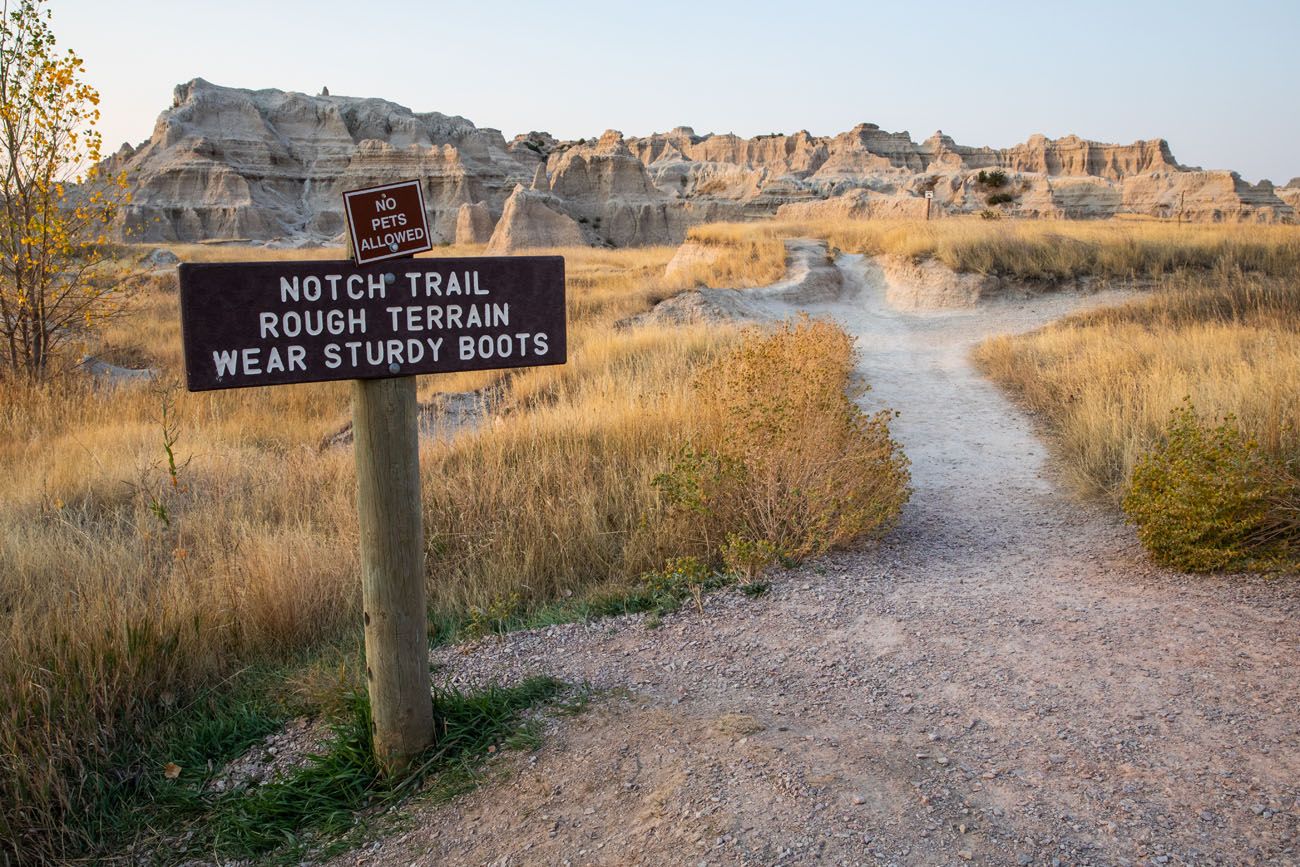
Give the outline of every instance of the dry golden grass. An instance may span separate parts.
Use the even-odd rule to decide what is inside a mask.
[[[323,441],[346,425],[350,411],[347,382],[190,394],[148,383],[104,384],[77,379],[42,388],[0,387],[0,583],[0,761],[0,853],[17,833],[33,833],[55,852],[63,811],[78,809],[76,781],[137,723],[156,718],[166,695],[182,696],[246,664],[311,645],[353,623],[357,599],[354,470],[350,450],[322,448]],[[543,600],[558,587],[579,590],[655,563],[656,548],[628,548],[617,527],[630,528],[653,494],[646,478],[667,463],[690,408],[690,369],[735,339],[729,328],[616,331],[610,325],[659,299],[662,269],[672,250],[605,251],[568,249],[571,361],[565,367],[423,378],[422,395],[498,384],[503,416],[480,435],[424,446],[434,602],[449,614],[510,591]],[[144,278],[130,317],[112,323],[99,350],[113,361],[156,367],[162,383],[179,383],[182,372],[175,282]],[[167,469],[159,415],[165,389],[171,398],[179,467],[175,483]],[[268,251],[204,246],[197,253],[246,260]],[[455,551],[460,539],[474,548],[471,562],[436,557],[438,550]]]
[[[423,450],[424,491],[433,551],[431,591],[434,608],[448,612],[493,607],[514,596],[524,606],[609,585],[622,585],[663,564],[666,556],[706,553],[672,536],[656,518],[660,510],[652,479],[669,466],[694,425],[698,410],[690,385],[694,368],[713,357],[736,338],[732,330],[700,327],[678,331],[650,328],[587,343],[592,375],[521,382],[532,409],[508,414],[482,433]]]
[[[353,465],[350,450],[323,445],[348,420],[348,385],[335,383],[187,394],[170,385],[181,378],[176,286],[169,278],[140,278],[133,317],[112,324],[96,354],[160,370],[160,383],[97,384],[81,378],[38,389],[9,384],[0,389],[0,418],[11,435],[0,446],[0,741],[0,854],[22,835],[40,856],[95,849],[69,817],[96,797],[76,781],[97,778],[112,752],[178,702],[252,662],[281,658],[355,626],[358,593]],[[727,430],[727,405],[694,384],[696,371],[728,357],[742,335],[729,326],[615,328],[615,324],[666,296],[662,276],[671,248],[566,251],[570,313],[570,362],[562,367],[427,377],[421,393],[492,387],[494,414],[481,430],[422,444],[432,617],[454,621],[476,610],[525,609],[557,598],[625,592],[672,557],[718,558],[726,526],[707,539],[687,532],[654,480],[674,466],[685,449],[722,448],[707,433]],[[859,421],[844,409],[850,340],[831,341],[819,328],[787,336],[801,364],[798,387],[821,383],[827,424],[818,428],[809,407],[798,413],[802,430],[845,433],[810,438],[785,464],[803,466],[809,492],[826,468],[847,467],[827,489],[832,506],[807,505],[787,535],[805,553],[887,525],[902,494],[897,472],[888,498],[875,505],[876,484],[859,494],[863,465],[895,452],[882,423]],[[866,436],[876,450],[856,457],[827,455]],[[789,373],[768,382],[769,402],[778,405],[791,381]],[[762,513],[779,522],[784,499],[767,492]],[[744,515],[747,488],[732,486],[730,514]],[[174,471],[163,453],[172,431],[177,435]],[[247,258],[284,252],[241,250],[229,258]],[[232,249],[181,250],[184,259]]]
[[[1081,490],[1120,501],[1137,460],[1161,439],[1173,413],[1188,397],[1206,422],[1231,415],[1270,452],[1284,457],[1300,457],[1300,286],[1294,279],[1218,275],[1178,278],[1154,295],[1114,308],[1075,315],[1026,336],[992,338],[977,349],[976,358],[985,371],[1048,422],[1070,477]]]
[[[138,283],[133,316],[111,324],[94,354],[160,370],[159,382],[109,384],[74,378],[44,388],[0,385],[0,421],[11,435],[0,443],[0,839],[0,856],[23,845],[38,858],[97,851],[93,832],[68,818],[94,803],[110,755],[180,703],[249,664],[284,658],[355,628],[358,594],[353,455],[325,444],[349,419],[348,384],[332,383],[187,394],[175,387],[182,375],[175,280],[147,274]],[[669,248],[566,251],[570,363],[557,367],[426,377],[421,393],[491,388],[493,414],[480,430],[421,444],[432,617],[451,623],[479,610],[523,610],[563,597],[607,597],[636,589],[642,575],[682,556],[717,562],[730,529],[744,539],[768,526],[780,528],[780,550],[806,554],[888,526],[905,494],[905,464],[899,458],[880,485],[868,467],[897,453],[882,420],[862,419],[843,394],[852,364],[849,338],[829,339],[827,324],[785,334],[786,355],[756,354],[782,373],[757,383],[772,408],[816,386],[821,391],[787,414],[806,434],[778,467],[800,470],[801,488],[788,498],[776,472],[759,498],[744,484],[732,484],[711,537],[683,531],[682,518],[655,483],[689,449],[723,455],[723,432],[744,421],[753,383],[736,382],[730,403],[695,383],[697,370],[737,363],[741,331],[726,325],[615,327],[672,292],[662,288]],[[283,251],[206,247],[181,249],[182,258],[293,258]],[[163,446],[174,439],[176,465],[169,464]],[[861,441],[871,445],[859,455],[840,454]]]
[[[749,288],[768,285],[782,278],[786,265],[785,247],[780,236],[757,231],[754,227],[762,224],[710,224],[691,228],[686,239],[705,248],[692,260],[674,269],[672,284],[674,288]]]
[[[928,221],[892,220],[851,220],[715,224],[692,229],[690,237],[702,243],[732,248],[731,273],[707,285],[763,285],[785,257],[778,239],[794,237],[824,238],[833,248],[852,253],[898,255],[914,259],[933,258],[958,271],[993,273],[1021,279],[1054,281],[1086,277],[1117,280],[1157,279],[1180,270],[1238,269],[1272,275],[1288,275],[1300,270],[1300,227],[1120,221],[986,221],[968,217]],[[757,259],[747,255],[758,250]]]
[[[321,444],[349,420],[348,386],[334,383],[173,396],[180,466],[174,480],[165,465],[156,386],[73,381],[40,389],[0,386],[0,601],[0,854],[21,834],[46,857],[89,842],[59,839],[89,794],[79,781],[167,704],[250,663],[310,645],[353,624],[357,595],[352,455]],[[427,377],[420,394],[497,386],[499,412],[482,432],[422,447],[433,605],[449,616],[516,597],[525,604],[617,584],[676,555],[706,553],[715,540],[682,539],[652,483],[708,425],[690,372],[728,355],[740,337],[729,327],[615,330],[610,326],[666,296],[661,275],[672,249],[568,251],[571,364],[558,368]],[[1293,449],[1300,364],[1290,289],[1242,277],[1230,293],[1188,287],[1117,314],[1095,314],[1028,338],[990,344],[981,352],[985,365],[1059,426],[1081,479],[1109,491],[1169,409],[1188,392],[1209,412],[1234,411],[1277,448]],[[783,236],[812,234],[843,250],[937,256],[952,265],[1039,277],[1076,274],[1081,267],[1114,277],[1152,276],[1183,265],[1229,272],[1225,262],[1268,274],[1296,274],[1297,229],[1147,225],[942,223],[751,224],[701,228],[692,233],[733,258],[708,280],[730,286],[770,282],[784,264]],[[113,323],[100,350],[109,358],[157,367],[167,383],[181,375],[175,288],[165,279],[142,280],[133,318]],[[202,246],[178,251],[189,261],[338,257],[340,250],[274,251]],[[439,249],[439,255],[474,254],[468,249]]]

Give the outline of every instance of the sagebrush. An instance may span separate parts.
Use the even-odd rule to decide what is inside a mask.
[[[889,432],[890,412],[864,413],[848,390],[853,380],[855,353],[851,336],[830,322],[807,320],[785,324],[771,333],[755,334],[702,371],[695,382],[703,423],[690,448],[658,482],[681,519],[679,533],[695,537],[712,553],[737,548],[736,538],[769,545],[780,556],[798,560],[863,537],[878,535],[892,526],[909,495],[908,462]]]
[[[1229,417],[1214,425],[1201,418],[1189,403],[1174,412],[1161,442],[1139,459],[1123,502],[1124,510],[1137,528],[1139,538],[1158,563],[1187,571],[1265,568],[1292,565],[1300,538],[1288,520],[1287,506],[1295,501],[1300,483],[1277,458],[1267,452]]]

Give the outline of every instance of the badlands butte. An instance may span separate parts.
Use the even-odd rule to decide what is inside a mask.
[[[970,147],[938,132],[921,142],[866,122],[838,135],[774,134],[745,139],[731,134],[698,135],[688,126],[639,138],[608,130],[596,140],[560,141],[541,131],[506,139],[499,130],[478,127],[463,117],[417,112],[381,99],[228,88],[197,79],[176,87],[173,105],[160,115],[151,138],[134,149],[125,143],[106,167],[127,172],[134,198],[117,225],[133,240],[146,242],[240,240],[303,244],[339,242],[343,231],[341,192],[413,177],[423,179],[434,243],[486,243],[491,253],[541,246],[591,245],[626,246],[679,243],[693,224],[723,220],[922,217],[930,191],[932,217],[995,211],[1022,217],[1093,219],[1129,215],[1202,221],[1293,222],[1300,204],[1300,177],[1279,188],[1268,181],[1250,184],[1233,171],[1183,167],[1162,138],[1114,146],[1070,136],[1052,140],[1038,134],[1011,148]]]

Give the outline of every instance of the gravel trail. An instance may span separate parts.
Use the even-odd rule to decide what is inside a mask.
[[[899,410],[895,431],[913,462],[915,494],[899,529],[875,549],[841,553],[773,577],[772,591],[756,600],[724,593],[665,618],[654,630],[638,616],[545,629],[436,652],[440,676],[462,685],[543,672],[610,690],[581,716],[551,720],[545,746],[534,755],[507,754],[494,767],[494,779],[450,806],[413,808],[411,828],[347,855],[342,864],[1300,864],[1300,585],[1293,579],[1187,577],[1150,567],[1116,515],[1077,503],[1059,488],[1047,453],[1029,419],[970,367],[969,348],[987,334],[1028,329],[1107,296],[1042,296],[932,313],[891,310],[863,261],[841,257],[843,290],[836,300],[764,299],[762,313],[783,317],[800,309],[837,319],[858,338],[870,404]]]

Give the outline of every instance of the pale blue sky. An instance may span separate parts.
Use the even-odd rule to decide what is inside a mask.
[[[634,136],[686,124],[701,132],[840,132],[863,120],[922,139],[939,127],[963,144],[1009,146],[1036,132],[1118,142],[1164,136],[1182,163],[1237,170],[1252,181],[1265,176],[1280,184],[1300,174],[1300,0],[1239,0],[1229,3],[1146,0],[1071,2],[818,2],[786,3],[649,0],[635,3],[513,2],[392,2],[388,0],[225,0],[218,2],[127,0],[50,0],[60,44],[81,52],[103,99],[106,146],[147,139],[175,84],[196,77],[231,86],[294,90],[387,98],[418,110],[458,114],[511,135],[539,128],[563,138],[590,137],[612,127]]]

